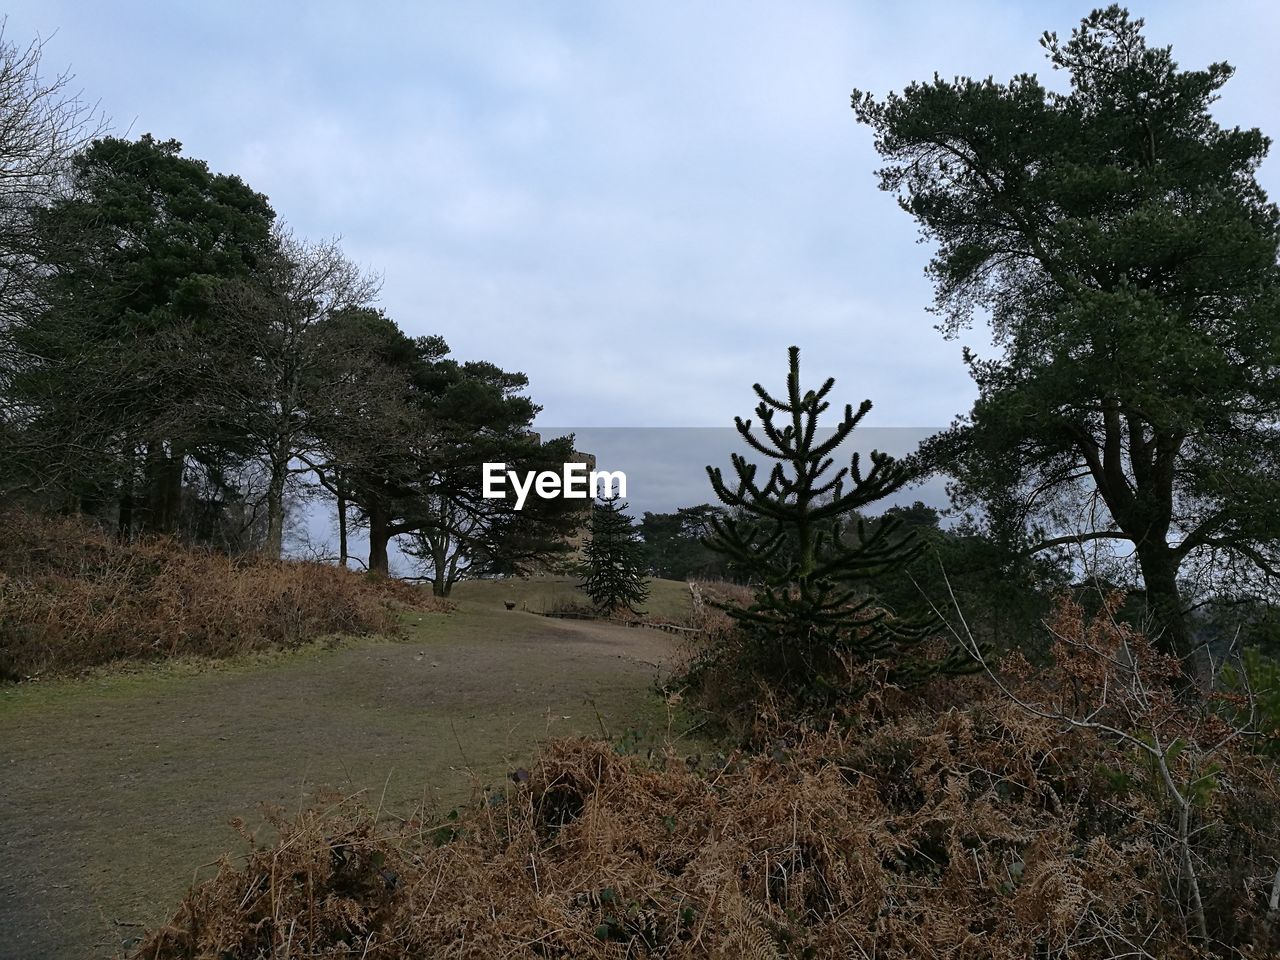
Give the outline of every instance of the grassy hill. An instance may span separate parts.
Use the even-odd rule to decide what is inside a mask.
[[[582,591],[577,588],[577,580],[569,577],[539,577],[490,580],[463,581],[454,588],[451,599],[499,606],[512,601],[518,610],[544,614],[576,605],[590,603]],[[686,582],[653,578],[649,582],[650,598],[639,612],[652,619],[675,623],[684,623],[692,613],[692,599]]]

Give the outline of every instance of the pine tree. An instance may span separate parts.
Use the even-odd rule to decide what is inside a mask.
[[[736,429],[752,450],[773,462],[763,483],[757,479],[759,465],[740,454],[731,455],[737,484],[727,484],[719,468],[706,468],[716,495],[730,510],[714,518],[706,546],[725,555],[759,587],[750,607],[726,609],[769,648],[786,671],[820,669],[818,660],[824,654],[848,652],[860,661],[887,660],[895,680],[916,679],[940,669],[959,669],[962,657],[928,664],[910,656],[912,648],[932,632],[933,622],[895,620],[875,605],[867,589],[870,581],[903,569],[923,549],[897,515],[866,525],[857,512],[902,488],[909,480],[906,466],[883,452],[871,451],[871,469],[864,474],[856,452],[849,466],[833,471],[834,455],[872,407],[868,399],[856,411],[849,405],[829,438],[818,439],[818,418],[830,407],[831,377],[817,390],[801,390],[798,347],[790,347],[786,399],[777,399],[756,383],[760,437],[754,434],[752,421],[735,418]]]
[[[623,609],[633,612],[648,599],[649,591],[646,580],[644,551],[631,517],[624,512],[625,504],[616,497],[602,497],[594,503],[591,515],[589,536],[584,545],[581,572],[584,578],[580,586],[589,596],[598,611],[607,614]]]
[[[1104,557],[1129,554],[1142,578],[1150,629],[1165,652],[1184,657],[1196,650],[1187,587],[1206,582],[1234,601],[1272,594],[1280,583],[1280,377],[1280,336],[1280,212],[1257,178],[1271,141],[1258,129],[1220,125],[1211,110],[1234,70],[1225,62],[1181,70],[1169,46],[1148,45],[1142,21],[1115,4],[1090,12],[1065,40],[1050,32],[1041,39],[1051,65],[1070,80],[1051,89],[1027,72],[1001,83],[991,77],[926,80],[881,98],[855,91],[855,116],[870,127],[884,164],[877,176],[935,245],[931,265],[940,330],[953,337],[972,323],[990,321],[991,348],[981,356],[964,353],[978,392],[973,409],[923,449],[921,462],[948,477],[956,506],[984,514],[986,530],[1020,553],[1087,559],[1084,544],[1117,543]]]

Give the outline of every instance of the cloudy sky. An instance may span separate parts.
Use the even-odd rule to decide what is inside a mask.
[[[175,138],[218,170],[241,174],[300,233],[315,238],[339,235],[352,258],[385,275],[382,304],[410,333],[442,333],[460,357],[486,359],[529,374],[544,426],[719,426],[751,407],[750,382],[780,382],[788,343],[801,344],[810,376],[837,375],[841,399],[876,401],[870,426],[944,426],[972,397],[957,343],[942,340],[926,310],[931,294],[913,224],[875,184],[870,132],[854,123],[848,100],[854,85],[881,93],[938,73],[1007,76],[1046,67],[1036,39],[1045,28],[1066,33],[1088,7],[1061,3],[706,2],[318,3],[76,3],[10,2],[7,39],[47,38],[46,65],[68,68],[118,131]],[[1196,1],[1134,5],[1154,42],[1171,42],[1184,66],[1225,58],[1239,68],[1220,105],[1220,119],[1280,133],[1279,4]],[[1262,181],[1280,190],[1280,160],[1271,160]]]

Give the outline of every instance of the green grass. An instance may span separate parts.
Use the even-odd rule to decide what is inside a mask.
[[[577,586],[578,581],[570,576],[466,581],[460,582],[454,588],[452,598],[500,608],[507,601],[515,603],[518,610],[544,614],[563,608],[571,604],[589,605],[589,600]],[[676,623],[684,623],[692,612],[692,602],[688,585],[681,581],[654,579],[649,581],[650,598],[640,611],[643,615],[659,620]]]

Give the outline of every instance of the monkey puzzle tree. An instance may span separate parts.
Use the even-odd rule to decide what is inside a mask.
[[[584,545],[581,569],[583,580],[580,586],[588,595],[598,610],[607,614],[623,608],[634,613],[636,607],[648,600],[649,592],[645,572],[645,554],[632,518],[624,512],[625,504],[616,497],[601,497],[594,503],[589,524],[589,535]]]
[[[801,389],[798,347],[790,347],[785,399],[778,399],[756,383],[760,437],[754,434],[752,421],[735,418],[736,429],[751,449],[771,462],[762,483],[758,464],[742,454],[731,455],[736,482],[728,484],[719,468],[706,467],[715,493],[730,510],[711,517],[707,547],[727,555],[758,587],[753,603],[745,608],[728,607],[728,613],[763,639],[788,672],[812,670],[814,656],[846,651],[859,660],[887,660],[896,679],[913,679],[938,669],[959,668],[961,657],[929,665],[910,653],[930,632],[931,622],[895,620],[875,606],[866,588],[872,579],[903,569],[920,551],[898,516],[890,515],[869,529],[856,512],[902,488],[909,480],[906,467],[885,453],[870,452],[871,468],[864,475],[857,452],[848,466],[832,471],[834,454],[849,437],[872,406],[866,399],[856,411],[849,404],[829,437],[819,438],[819,418],[829,407],[834,378],[828,378],[816,391]]]
[[[1280,571],[1280,387],[1274,372],[1280,364],[1280,216],[1254,177],[1270,143],[1257,129],[1220,128],[1208,111],[1233,69],[1221,62],[1201,70],[1179,71],[1169,48],[1147,47],[1139,21],[1115,5],[1088,15],[1065,43],[1049,33],[1041,41],[1054,68],[1070,74],[1069,90],[1053,93],[1028,74],[1004,83],[964,78],[916,83],[881,100],[855,90],[853,104],[858,120],[870,126],[887,165],[879,173],[882,189],[893,191],[938,247],[930,265],[943,332],[954,337],[978,312],[988,312],[999,357],[965,356],[980,393],[972,411],[928,447],[927,463],[954,478],[958,504],[983,507],[994,529],[1012,531],[1028,553],[1092,541],[1129,543],[1166,651],[1185,655],[1192,646],[1178,577],[1194,567],[1241,589],[1274,590]]]

